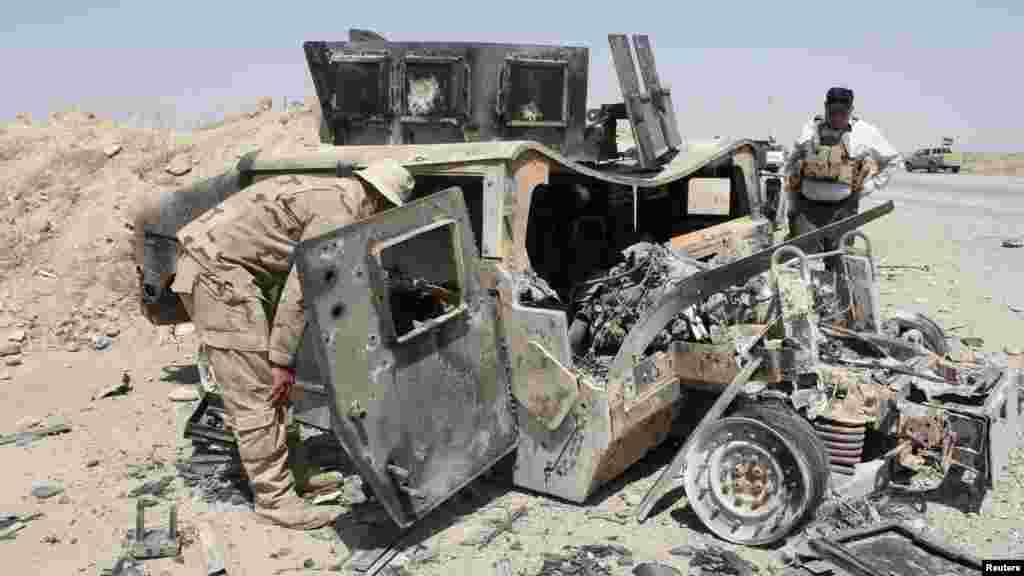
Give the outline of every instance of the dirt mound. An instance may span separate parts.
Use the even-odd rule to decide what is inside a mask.
[[[319,121],[313,98],[286,111],[275,111],[261,98],[252,112],[229,117],[216,125],[188,133],[132,129],[77,109],[52,114],[43,122],[34,122],[24,114],[0,128],[0,328],[25,328],[31,338],[47,346],[80,346],[137,319],[136,279],[130,244],[132,208],[139,198],[217,175],[235,163],[242,155],[256,149],[279,153],[317,146]]]

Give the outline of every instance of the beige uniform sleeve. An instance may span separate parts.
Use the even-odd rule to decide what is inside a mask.
[[[358,180],[344,179],[330,183],[324,182],[298,196],[294,210],[305,224],[300,241],[316,237],[348,225],[359,219],[370,216],[375,210]],[[293,262],[291,267],[277,307],[268,345],[269,359],[273,364],[283,366],[294,366],[294,360],[305,326],[304,304],[301,288],[301,276]]]

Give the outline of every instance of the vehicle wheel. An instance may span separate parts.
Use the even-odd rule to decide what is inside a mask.
[[[788,438],[789,434],[778,431],[769,424],[754,418],[730,416],[714,422],[691,442],[687,452],[684,482],[687,498],[693,510],[708,529],[722,539],[742,545],[764,545],[776,542],[788,535],[807,515],[813,508],[814,495],[818,492],[808,455]]]
[[[954,167],[953,166],[952,171],[954,174],[958,174],[960,170],[960,167]]]
[[[784,435],[806,456],[813,474],[812,485],[814,489],[808,513],[812,515],[824,498],[830,479],[831,471],[828,453],[825,444],[810,422],[789,407],[778,402],[762,402],[742,405],[734,416],[754,418],[763,422]]]
[[[913,172],[913,168],[911,164],[908,162],[906,162],[905,165],[905,170],[909,173]]]
[[[923,314],[901,310],[896,310],[887,321],[896,324],[897,336],[908,330],[916,329],[920,331],[924,338],[924,343],[927,348],[939,356],[944,356],[950,352],[947,336],[943,329],[933,320]]]

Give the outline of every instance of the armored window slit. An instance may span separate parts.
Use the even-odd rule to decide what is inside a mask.
[[[361,119],[381,118],[390,114],[391,108],[390,86],[391,70],[390,58],[384,56],[351,56],[333,61],[335,89],[333,93],[332,104],[334,113],[342,117]]]
[[[429,57],[410,55],[405,57],[403,64],[404,73],[402,92],[400,101],[401,119],[402,123],[458,123],[458,119],[464,116],[469,108],[469,72],[465,63],[459,57]]]
[[[569,80],[568,62],[553,60],[510,58],[506,60],[506,74],[503,79],[507,83],[503,88],[506,125],[510,127],[547,127],[564,128],[568,126]]]
[[[402,344],[451,321],[465,313],[468,307],[464,299],[465,280],[462,259],[462,238],[456,220],[444,219],[383,242],[376,248],[376,263],[382,281],[379,296],[391,321],[395,343]]]

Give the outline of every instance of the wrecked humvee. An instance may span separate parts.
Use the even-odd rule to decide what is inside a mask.
[[[872,259],[848,246],[832,255],[803,254],[820,236],[838,237],[892,210],[891,202],[784,244],[775,244],[754,140],[681,142],[669,94],[659,83],[647,38],[634,37],[644,82],[639,82],[626,36],[609,37],[625,101],[585,112],[588,51],[582,48],[456,43],[394,43],[375,38],[344,43],[306,43],[306,54],[323,109],[325,148],[293,158],[249,154],[232,172],[162,197],[160,224],[137,230],[142,310],[155,325],[187,322],[187,315],[168,288],[174,273],[177,229],[204,211],[261,179],[294,172],[347,172],[381,158],[397,159],[416,177],[413,202],[299,245],[293,263],[302,272],[308,322],[297,359],[296,421],[333,431],[395,524],[409,526],[510,453],[516,452],[515,485],[580,503],[663,441],[676,427],[701,420],[702,401],[742,387],[726,416],[689,438],[684,481],[691,505],[711,530],[734,543],[761,544],[777,541],[812,514],[825,495],[830,471],[849,474],[857,463],[880,456],[909,465],[937,463],[944,478],[968,468],[979,490],[990,484],[1003,453],[991,448],[1014,389],[1003,371],[978,372],[944,360],[944,339],[925,321],[907,317],[886,335],[878,311]],[[949,391],[924,372],[942,366],[944,382],[973,377],[954,405],[931,406]],[[866,377],[844,385],[839,362],[867,373],[908,375],[900,384]],[[844,265],[830,278],[808,262],[839,257]],[[618,140],[623,119],[635,145],[626,151]],[[907,361],[923,358],[932,364],[910,367]],[[757,357],[757,370],[742,368]]]

